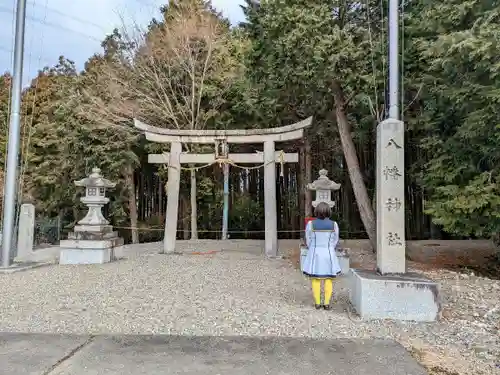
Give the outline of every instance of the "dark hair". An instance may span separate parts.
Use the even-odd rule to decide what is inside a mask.
[[[315,208],[314,213],[317,218],[322,219],[329,218],[331,215],[331,210],[330,206],[326,203],[324,202],[320,202]]]

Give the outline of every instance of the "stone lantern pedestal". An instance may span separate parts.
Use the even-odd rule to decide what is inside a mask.
[[[123,245],[123,240],[104,217],[102,214],[102,207],[110,201],[105,197],[106,189],[114,188],[117,185],[102,177],[100,169],[94,168],[89,176],[79,181],[75,181],[75,186],[81,186],[86,188],[86,195],[81,198],[81,202],[87,205],[88,209],[87,215],[74,227],[74,232],[70,233],[67,240],[60,241],[60,253],[59,264],[100,264],[109,262],[114,260],[114,252],[116,248]]]

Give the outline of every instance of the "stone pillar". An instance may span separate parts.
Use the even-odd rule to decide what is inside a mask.
[[[33,204],[22,204],[20,209],[19,224],[18,233],[17,256],[20,259],[28,257],[33,252],[34,242],[35,214],[35,208]]]
[[[377,158],[376,162],[377,168],[376,176],[377,234],[377,270],[382,274],[400,274],[406,272],[405,255],[405,207],[404,202],[405,198],[404,177],[404,122],[393,119],[386,119],[377,126]]]
[[[276,186],[275,146],[274,141],[264,141],[264,190],[265,226],[265,254],[269,257],[276,257],[278,253],[277,224]]]
[[[434,322],[440,316],[441,304],[439,285],[426,277],[414,273],[406,274],[405,254],[404,159],[404,123],[395,119],[386,119],[377,126],[377,168],[376,172],[377,186],[377,271],[354,269],[349,273],[349,300],[362,319],[386,319]]]
[[[181,172],[180,155],[182,151],[182,144],[179,142],[172,142],[169,156],[167,190],[167,208],[165,220],[165,230],[163,248],[163,253],[172,253],[175,251],[177,227],[178,215],[179,191],[180,187],[180,176]]]

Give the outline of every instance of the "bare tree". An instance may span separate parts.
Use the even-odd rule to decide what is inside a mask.
[[[173,3],[164,12],[165,16],[163,22],[152,25],[147,32],[135,27],[130,32],[125,29],[119,36],[122,49],[120,54],[104,60],[99,69],[99,76],[101,91],[98,95],[87,93],[90,103],[91,111],[96,119],[108,125],[130,123],[131,118],[138,118],[152,125],[169,128],[198,130],[204,129],[210,121],[216,121],[220,108],[226,101],[226,96],[234,81],[241,75],[242,63],[234,55],[233,49],[238,38],[232,38],[228,25],[215,13],[202,2],[195,0],[182,1],[182,6]],[[191,167],[191,239],[197,239],[196,174],[195,169]],[[196,147],[190,149],[185,145],[187,152],[196,151]]]

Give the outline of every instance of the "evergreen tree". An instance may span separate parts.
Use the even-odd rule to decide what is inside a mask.
[[[410,14],[409,23],[413,30],[421,29],[416,45],[421,56],[420,65],[425,68],[424,82],[427,88],[425,95],[425,111],[417,123],[426,133],[422,140],[422,148],[430,154],[422,174],[422,183],[429,195],[426,207],[434,222],[440,225],[448,232],[461,236],[497,236],[500,232],[500,191],[499,184],[500,146],[499,130],[500,112],[498,105],[500,98],[500,66],[496,57],[499,44],[500,9],[496,2],[465,2],[452,1],[444,3],[424,2]]]
[[[361,218],[374,248],[376,244],[374,212],[367,191],[365,178],[361,170],[351,132],[355,117],[349,115],[349,108],[363,107],[365,116],[371,117],[370,126],[376,124],[379,93],[375,87],[375,98],[366,99],[366,93],[372,93],[375,80],[370,50],[374,48],[369,19],[361,18],[366,22],[360,22],[360,13],[370,11],[356,2],[329,2],[310,0],[262,0],[258,6],[249,1],[245,11],[250,17],[245,27],[253,42],[253,49],[250,57],[253,79],[261,89],[268,102],[263,104],[276,109],[272,113],[283,122],[313,115],[324,123],[317,124],[318,134],[323,137],[327,134],[331,137],[331,125],[336,124]]]

